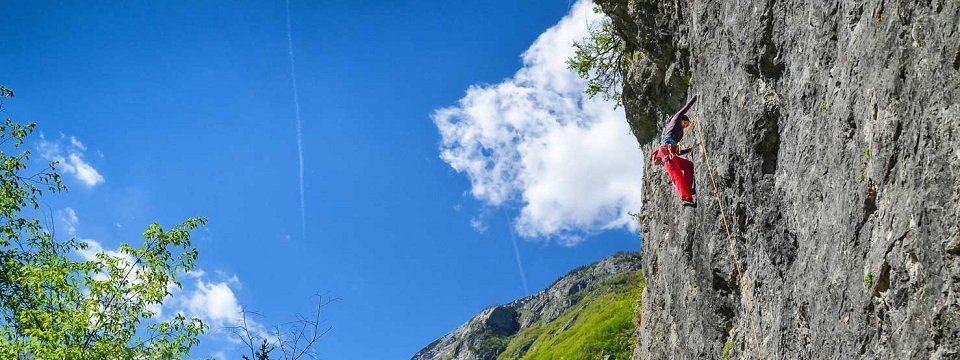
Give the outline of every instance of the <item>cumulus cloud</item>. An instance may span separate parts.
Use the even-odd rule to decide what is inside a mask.
[[[276,341],[276,334],[272,333],[268,328],[255,320],[249,312],[244,316],[244,308],[236,296],[235,289],[241,286],[240,280],[236,275],[232,275],[220,281],[207,279],[204,271],[200,270],[188,276],[195,278],[193,285],[174,295],[174,300],[165,302],[177,312],[203,320],[213,332],[207,336],[219,336],[232,343],[239,344],[243,342],[237,331],[245,330],[247,334],[255,339],[265,339],[272,342]]]
[[[236,296],[236,291],[243,286],[237,274],[230,274],[217,270],[212,276],[202,269],[197,269],[184,274],[193,280],[192,284],[185,283],[184,289],[174,292],[172,298],[167,300],[164,305],[173,311],[203,320],[213,330],[213,334],[219,334],[229,341],[235,343],[240,343],[240,339],[235,337],[234,329],[244,326],[252,337],[262,339],[272,340],[276,337],[263,325],[258,322],[248,313],[244,319],[244,308]]]
[[[566,67],[565,60],[573,55],[572,43],[588,35],[588,25],[599,20],[599,15],[593,13],[591,1],[579,1],[559,23],[541,34],[522,56],[523,66],[514,76],[498,84],[471,86],[455,106],[436,110],[432,116],[441,136],[440,157],[458,172],[466,174],[471,182],[470,195],[492,206],[501,206],[508,202],[517,202],[521,208],[514,225],[521,236],[550,238],[569,245],[579,242],[586,235],[606,229],[634,227],[628,212],[638,210],[641,205],[642,164],[643,156],[630,132],[622,109],[615,109],[612,102],[586,98],[583,94],[585,83]]]
[[[241,307],[233,291],[227,282],[207,282],[202,279],[197,279],[196,284],[196,289],[185,299],[185,303],[188,313],[199,317],[207,321],[211,326],[216,327],[232,326],[241,323]]]
[[[41,133],[37,148],[41,156],[46,160],[58,162],[57,169],[64,174],[70,174],[86,186],[92,187],[105,181],[103,176],[89,163],[84,158],[87,147],[74,136],[68,137],[62,133],[58,139],[50,140]]]

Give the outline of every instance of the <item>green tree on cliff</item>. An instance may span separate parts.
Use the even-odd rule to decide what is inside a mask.
[[[35,124],[20,124],[8,119],[0,127],[0,359],[171,359],[183,357],[199,342],[198,337],[207,327],[198,319],[189,319],[179,314],[166,321],[158,321],[151,309],[159,306],[175,287],[180,287],[177,276],[193,269],[198,255],[190,240],[190,231],[205,223],[205,218],[191,218],[169,230],[152,223],[143,234],[144,242],[138,247],[123,243],[115,254],[98,253],[95,260],[82,260],[77,252],[87,248],[87,243],[75,239],[56,240],[35,216],[39,214],[42,194],[66,191],[53,162],[38,170],[29,168],[30,151],[23,149],[24,141],[35,130]],[[0,85],[0,99],[13,97],[13,91]]]
[[[614,100],[619,107],[621,103],[622,73],[624,65],[632,59],[625,54],[623,39],[614,32],[610,17],[603,16],[601,21],[590,25],[589,35],[581,41],[574,42],[575,55],[566,61],[568,68],[574,71],[588,83],[585,92],[591,98],[600,95],[604,100]],[[601,12],[600,6],[595,6],[593,10],[596,14]]]

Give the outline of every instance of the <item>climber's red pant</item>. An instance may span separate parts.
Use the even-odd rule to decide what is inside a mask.
[[[662,159],[664,168],[672,180],[676,188],[678,193],[683,200],[692,200],[691,186],[694,181],[694,176],[693,163],[679,156],[669,156],[669,148],[670,144],[663,144],[660,148],[660,153],[658,154]]]

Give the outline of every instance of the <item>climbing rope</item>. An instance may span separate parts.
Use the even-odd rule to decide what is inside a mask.
[[[704,135],[699,120],[699,115],[695,115],[694,120],[699,140],[699,144],[708,172],[714,191],[715,196],[726,233],[730,251],[734,261],[741,290],[748,307],[750,308],[751,330],[754,343],[756,345],[758,357],[763,358],[762,348],[757,335],[758,331],[757,328],[759,320],[756,317],[753,311],[752,290],[752,286],[746,288],[745,280],[749,282],[749,278],[744,278],[742,267],[736,249],[731,230],[725,215],[724,207],[714,175],[713,168],[706,149]]]
[[[694,118],[699,139],[699,143],[713,188],[715,196],[727,236],[729,246],[731,255],[735,263],[738,279],[742,293],[750,309],[751,325],[751,329],[753,340],[756,346],[758,358],[763,359],[762,346],[758,340],[757,333],[758,320],[753,311],[752,298],[752,284],[748,287],[751,291],[744,291],[745,285],[744,280],[750,280],[744,277],[742,269],[733,239],[731,231],[724,212],[724,206],[721,199],[719,190],[715,180],[711,162],[707,152],[703,132],[699,120],[699,112]],[[698,17],[694,16],[692,20],[693,34],[699,34],[698,25]],[[696,105],[699,111],[699,101]],[[698,91],[697,97],[700,98]]]

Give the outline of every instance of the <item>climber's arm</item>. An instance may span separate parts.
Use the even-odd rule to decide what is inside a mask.
[[[695,95],[686,103],[684,107],[673,116],[674,119],[676,119],[690,110],[690,109],[694,104],[697,100],[699,98]]]

